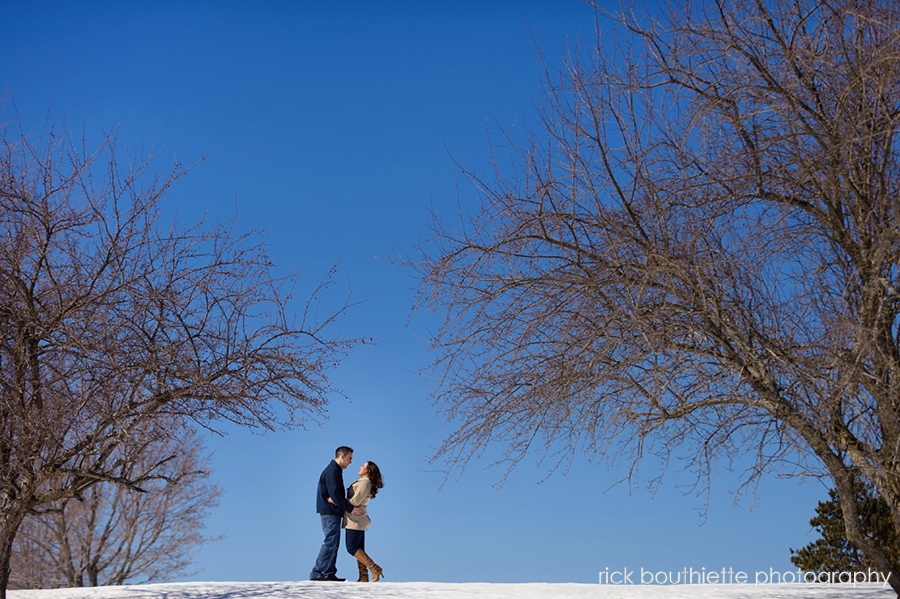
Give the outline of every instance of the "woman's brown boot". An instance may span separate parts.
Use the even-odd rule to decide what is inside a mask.
[[[357,560],[359,573],[359,578],[357,582],[369,582],[369,575],[367,567],[361,561]]]
[[[358,549],[354,556],[362,566],[369,569],[372,573],[371,582],[376,582],[383,577],[383,571],[381,567],[374,563],[374,561],[367,555],[363,549]]]

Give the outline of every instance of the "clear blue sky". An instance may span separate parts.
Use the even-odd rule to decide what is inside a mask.
[[[375,460],[385,473],[386,488],[369,506],[374,523],[366,539],[371,554],[385,569],[387,580],[593,582],[604,568],[789,570],[788,549],[810,542],[808,520],[825,492],[821,484],[768,478],[755,501],[747,496],[735,507],[730,492],[739,480],[724,469],[714,478],[706,520],[698,512],[706,500],[681,493],[686,479],[672,472],[654,496],[645,487],[656,471],[649,463],[642,471],[642,486],[607,488],[623,474],[576,456],[570,472],[547,476],[547,468],[526,462],[497,490],[500,471],[486,470],[487,458],[447,482],[427,464],[446,427],[428,399],[434,383],[418,373],[427,362],[427,315],[410,316],[415,280],[385,258],[405,252],[426,234],[429,205],[445,216],[474,201],[474,190],[460,177],[453,160],[480,172],[489,172],[489,129],[536,127],[534,107],[543,96],[538,46],[557,65],[568,43],[593,36],[593,11],[582,0],[527,1],[109,2],[4,1],[0,13],[0,92],[6,95],[5,119],[13,101],[25,126],[36,130],[65,114],[68,126],[99,142],[102,131],[118,127],[121,141],[161,151],[158,168],[165,169],[174,154],[191,160],[210,155],[175,187],[171,202],[182,219],[225,219],[237,211],[240,230],[265,229],[275,261],[302,269],[302,285],[312,285],[337,261],[341,279],[362,302],[341,320],[335,334],[376,337],[376,345],[360,347],[331,375],[348,399],[333,397],[326,422],[301,430],[255,435],[239,430],[211,441],[214,475],[225,495],[208,522],[209,534],[226,536],[198,552],[199,580],[290,580],[307,578],[322,539],[313,497],[317,476],[341,443],[355,447],[355,463],[344,475],[348,484],[362,460]],[[354,574],[356,564],[341,548],[339,574]]]

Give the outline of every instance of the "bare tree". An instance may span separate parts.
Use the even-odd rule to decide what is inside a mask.
[[[864,534],[854,500],[853,474],[874,485],[900,523],[900,271],[900,163],[897,158],[900,118],[900,4],[885,0],[826,0],[822,1],[712,0],[693,3],[672,2],[647,15],[626,8],[616,15],[599,15],[596,47],[572,51],[561,70],[547,69],[548,100],[542,108],[539,133],[514,144],[513,167],[497,166],[494,179],[474,178],[484,194],[478,213],[457,226],[435,217],[435,238],[423,244],[421,305],[444,315],[433,341],[441,383],[435,399],[454,427],[435,457],[458,467],[496,442],[512,466],[529,453],[586,451],[592,457],[636,462],[646,454],[683,461],[703,488],[714,460],[753,457],[745,484],[772,470],[830,476],[841,502],[848,539],[900,589],[900,572],[878,541]]]
[[[147,482],[140,491],[108,482],[99,483],[86,490],[80,499],[66,498],[41,507],[23,521],[13,545],[10,588],[46,588],[109,585],[163,581],[189,574],[194,550],[208,540],[203,533],[204,518],[216,505],[220,492],[216,485],[210,483],[203,453],[204,444],[198,434],[188,427],[175,435],[158,435],[159,442],[149,447],[132,463],[122,463],[119,477],[125,479],[165,462],[159,473],[163,478]],[[171,422],[148,422],[147,426],[171,426]]]
[[[25,515],[53,502],[83,497],[90,487],[106,481],[137,490],[166,475],[166,459],[139,469],[126,469],[158,441],[144,424],[160,417],[212,427],[220,420],[251,427],[291,426],[320,413],[332,388],[326,374],[356,341],[331,337],[325,329],[344,309],[318,313],[322,290],[334,282],[329,274],[304,305],[291,298],[296,274],[277,275],[263,245],[252,236],[232,234],[230,226],[166,224],[160,216],[162,198],[184,170],[179,163],[166,176],[152,174],[149,159],[132,159],[124,164],[113,136],[91,151],[62,132],[51,131],[34,140],[6,128],[0,138],[0,597],[7,589],[11,546]]]

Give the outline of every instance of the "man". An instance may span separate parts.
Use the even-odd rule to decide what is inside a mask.
[[[337,577],[336,561],[340,543],[340,532],[344,512],[351,512],[356,515],[361,514],[363,508],[355,507],[346,500],[342,471],[352,463],[353,449],[344,445],[336,449],[335,458],[324,470],[319,479],[316,500],[317,511],[320,515],[323,532],[325,537],[314,567],[310,575],[310,580],[321,581],[342,581],[346,579]]]

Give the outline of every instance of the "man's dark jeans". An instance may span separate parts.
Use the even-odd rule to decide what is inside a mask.
[[[323,533],[325,537],[314,567],[310,575],[310,579],[314,580],[336,575],[337,570],[336,563],[339,547],[342,516],[338,515],[330,515],[320,514]]]

